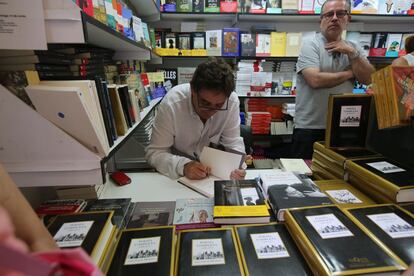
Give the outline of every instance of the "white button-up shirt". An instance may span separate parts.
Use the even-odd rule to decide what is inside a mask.
[[[146,153],[146,157],[150,165],[156,168],[159,172],[172,178],[177,178],[183,175],[184,165],[197,158],[200,154],[204,146],[208,146],[211,142],[217,144],[221,144],[226,148],[245,153],[244,143],[240,135],[239,99],[234,91],[230,96],[228,100],[228,110],[224,111],[219,111],[203,123],[194,109],[191,100],[191,93],[190,84],[181,84],[170,90],[159,105],[157,111],[153,127],[151,141]]]

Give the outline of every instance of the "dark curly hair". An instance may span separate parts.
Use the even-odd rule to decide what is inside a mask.
[[[414,51],[414,35],[407,37],[405,41],[405,47],[406,53],[410,53]]]
[[[205,62],[200,64],[197,68],[194,74],[190,83],[193,90],[197,93],[204,89],[219,91],[229,97],[235,88],[235,84],[234,75],[231,66],[224,61],[224,60],[220,58],[211,57]]]

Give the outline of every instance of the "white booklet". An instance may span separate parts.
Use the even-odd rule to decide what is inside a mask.
[[[194,190],[207,197],[214,197],[214,180],[230,180],[230,176],[231,172],[235,170],[240,168],[243,164],[245,155],[241,153],[236,153],[225,151],[220,150],[209,147],[204,147],[204,148],[200,155],[200,161],[202,164],[211,168],[211,175],[204,179],[198,180],[191,180],[186,177],[182,177],[178,179],[178,183],[179,182]]]

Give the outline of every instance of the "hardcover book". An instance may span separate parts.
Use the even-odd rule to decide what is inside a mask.
[[[106,275],[114,276],[119,275],[173,275],[175,232],[174,226],[165,226],[163,227],[157,227],[141,229],[130,229],[122,231],[119,239],[117,243],[116,248],[110,257],[110,265]]]
[[[209,13],[216,13],[220,12],[220,0],[203,0],[205,1],[204,12]]]
[[[165,202],[139,202],[135,203],[135,207],[130,220],[127,225],[127,229],[134,228],[139,228],[152,227],[172,225],[175,206],[175,201],[167,201]]]
[[[311,265],[312,272],[316,275],[350,274],[367,275],[375,273],[381,273],[381,275],[393,275],[397,274],[406,267],[406,266],[392,255],[381,245],[377,243],[350,218],[346,215],[336,206],[325,206],[327,207],[307,208],[302,208],[288,211],[286,215],[286,223],[291,234],[304,255],[305,258]]]
[[[281,224],[272,223],[265,225],[234,226],[244,268],[247,275],[313,275],[306,262],[289,233],[285,225]]]
[[[225,56],[239,56],[240,54],[240,40],[239,42],[240,36],[240,29],[238,28],[224,28],[222,31],[222,55]]]
[[[305,175],[297,174],[298,178],[300,179],[301,183],[286,184],[279,184],[270,186],[267,191],[268,195],[268,199],[273,211],[277,217],[278,221],[285,221],[285,214],[288,209],[295,208],[311,206],[316,206],[332,204],[332,202],[326,194],[322,192],[319,188],[310,178]]]
[[[347,211],[355,218],[371,233],[387,247],[408,266],[414,259],[414,217],[395,205],[375,205],[373,206],[368,206],[348,209]]]
[[[133,210],[134,205],[131,201],[131,198],[114,198],[112,199],[92,199],[88,200],[86,206],[83,211],[85,212],[96,211],[114,211],[112,218],[112,223],[120,229],[124,228],[129,220]]]
[[[54,219],[48,227],[48,230],[60,248],[71,248],[82,247],[91,257],[95,264],[102,266],[105,256],[106,250],[110,244],[112,238],[116,231],[116,227],[112,224],[111,219],[113,215],[113,211],[109,212],[85,212],[73,214],[59,215]]]
[[[397,162],[386,158],[380,157],[381,158],[363,159],[351,161],[346,161],[346,167],[351,175],[355,175],[363,178],[366,184],[370,186],[362,185],[359,187],[363,191],[367,190],[367,193],[372,190],[380,193],[393,202],[409,202],[414,201],[414,172],[412,169]]]
[[[343,95],[330,95],[328,107],[327,127],[325,137],[325,146],[331,148],[365,148],[366,144],[368,123],[371,104],[371,96],[364,94],[345,94]]]
[[[195,230],[184,230],[179,232],[176,252],[175,275],[181,276],[204,275],[222,275],[235,276],[244,275],[242,264],[236,242],[234,231],[232,228],[213,228],[215,229]]]
[[[241,56],[246,57],[252,57],[256,56],[256,48],[255,43],[256,39],[256,35],[251,33],[242,33],[240,34],[241,40]]]
[[[206,31],[206,45],[207,55],[210,56],[221,56],[222,50],[222,30],[209,30],[211,31]]]
[[[182,50],[190,50],[191,48],[191,34],[189,33],[179,33],[178,36],[178,48]]]
[[[205,45],[206,36],[205,32],[195,32],[191,33],[191,49],[205,49],[206,46]]]
[[[194,198],[192,199],[177,199],[176,202],[174,216],[173,224],[177,226],[175,227],[180,230],[182,229],[201,228],[214,227],[213,218],[214,198]]]
[[[339,179],[333,180],[321,180],[313,182],[332,200],[332,202],[338,205],[342,208],[353,207],[357,207],[371,205],[375,204],[375,202],[359,190],[343,180]]]
[[[256,180],[243,180],[235,181],[230,180],[226,181],[214,181],[214,223],[221,224],[259,223],[264,223],[269,222],[269,213],[262,193]]]

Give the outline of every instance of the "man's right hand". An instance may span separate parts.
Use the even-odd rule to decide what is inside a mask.
[[[210,167],[205,166],[199,162],[197,161],[192,161],[184,165],[184,176],[190,179],[197,180],[203,179],[207,177],[210,173],[211,171]]]

